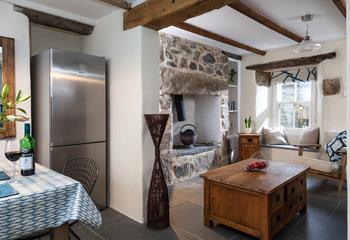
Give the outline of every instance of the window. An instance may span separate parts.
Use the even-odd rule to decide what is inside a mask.
[[[286,128],[304,128],[314,126],[316,125],[316,87],[317,89],[316,81],[302,81],[300,78],[297,82],[294,78],[294,81],[275,81],[273,85],[272,104],[273,102],[272,124],[276,127],[282,126]]]

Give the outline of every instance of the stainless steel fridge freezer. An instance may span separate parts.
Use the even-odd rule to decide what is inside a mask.
[[[92,193],[92,197],[97,206],[101,209],[106,208],[106,151],[107,147],[106,128],[106,62],[104,58],[84,54],[61,50],[53,49],[49,49],[31,58],[32,104],[33,135],[37,142],[37,146],[35,155],[38,162],[57,171],[62,172],[65,162],[69,157],[80,156],[91,156],[96,160],[99,166],[99,177]]]

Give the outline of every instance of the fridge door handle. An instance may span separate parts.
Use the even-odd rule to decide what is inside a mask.
[[[50,119],[49,118],[50,126],[50,141],[51,151],[52,149],[53,143],[52,139],[53,133],[53,117],[52,119],[53,113],[53,98],[54,97],[50,96],[50,105],[49,107],[50,111],[49,109],[50,113],[49,117]]]

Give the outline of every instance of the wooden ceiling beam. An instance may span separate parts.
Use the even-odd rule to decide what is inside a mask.
[[[146,1],[132,8],[128,11],[124,13],[124,30],[130,29],[139,26],[145,26],[149,28],[153,29],[157,31],[163,28],[182,22],[186,20],[200,15],[213,10],[223,7],[228,4],[232,3],[239,0],[146,0]]]
[[[228,57],[234,59],[238,60],[242,60],[242,56],[225,51],[222,51],[223,54]]]
[[[332,59],[336,57],[336,53],[335,52],[331,52],[329,53],[323,54],[306,57],[296,58],[270,62],[269,63],[252,65],[246,67],[247,70],[266,71],[277,69],[286,68],[290,68],[294,67],[316,65],[323,61],[327,59]]]
[[[346,2],[341,0],[332,0],[333,2],[345,18],[346,18]]]
[[[292,40],[297,42],[301,42],[303,39],[303,37],[296,34],[282,27],[269,19],[261,14],[250,8],[239,1],[229,4],[230,7],[248,17],[258,22],[266,27],[271,29],[276,32],[281,34]]]
[[[72,20],[57,16],[46,13],[31,9],[15,5],[14,6],[14,10],[23,14],[26,15],[31,23],[35,23],[41,25],[58,29],[83,35],[88,35],[92,33],[94,28],[94,26],[86,24]]]
[[[236,41],[220,35],[206,30],[192,25],[184,22],[173,25],[176,27],[196,34],[221,42],[244,50],[255,53],[262,56],[266,54],[266,52],[255,48]]]
[[[100,1],[110,5],[118,7],[123,9],[128,10],[131,8],[131,4],[129,2],[122,0],[98,0]]]

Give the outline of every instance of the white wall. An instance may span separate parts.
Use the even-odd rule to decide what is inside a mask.
[[[249,65],[291,58],[295,58],[325,53],[335,51],[337,55],[335,59],[327,60],[319,64],[318,70],[319,76],[318,84],[320,91],[323,78],[340,78],[343,84],[342,89],[342,94],[339,95],[323,97],[321,91],[318,92],[318,124],[321,128],[322,132],[329,130],[342,130],[346,128],[346,98],[344,95],[346,87],[346,39],[323,42],[321,50],[313,53],[302,54],[292,52],[293,47],[272,50],[267,52],[266,56],[260,56],[253,54],[248,55],[243,57],[242,62],[241,101],[241,124],[246,117],[252,116],[255,130],[259,130],[263,126],[269,126],[270,122],[271,109],[270,98],[270,92],[271,88],[262,87],[258,87],[255,82],[255,71],[247,70],[244,68]]]
[[[159,61],[160,44],[158,32],[147,28],[141,27],[141,43],[142,41],[141,64],[142,70],[141,74],[142,80],[142,110],[141,114],[154,113],[159,113],[159,100],[160,78],[160,59]],[[143,189],[143,221],[146,221],[147,211],[147,206],[148,190],[154,163],[154,146],[148,130],[144,120],[141,120],[142,134],[143,159],[141,159],[143,166],[143,179],[142,183]]]
[[[196,102],[195,117],[196,121],[197,133],[197,143],[204,143],[213,142],[220,143],[222,142],[221,123],[221,96],[201,95],[195,95]]]
[[[106,57],[108,64],[109,98],[109,117],[110,159],[109,170],[110,180],[109,184],[110,198],[110,207],[115,209],[140,222],[144,222],[146,200],[149,180],[154,158],[153,144],[143,118],[143,113],[159,113],[159,41],[157,32],[139,27],[127,31],[123,31],[122,23],[123,19],[122,10],[117,10],[99,20],[92,35],[83,37],[82,52]]]
[[[26,16],[22,14],[18,13],[13,10],[12,4],[10,4],[0,1],[0,36],[9,37],[15,39],[15,68],[16,92],[21,89],[24,94],[30,94],[30,56],[29,33],[29,22]],[[17,138],[23,138],[23,123],[17,123]],[[31,114],[31,104],[29,100],[21,105],[27,112],[29,117]],[[0,151],[3,151],[5,141],[0,139]]]
[[[31,24],[30,27],[31,52],[31,56],[35,55],[47,49],[52,48],[60,49],[79,52],[81,51],[81,36],[73,33],[64,32],[59,30],[55,30],[47,27],[36,25]]]
[[[196,102],[195,95],[191,95],[185,94],[187,95],[183,95],[183,101],[185,117],[185,121],[177,121],[177,118],[174,113],[174,115],[173,130],[173,144],[176,145],[181,145],[180,137],[179,135],[181,127],[186,124],[191,124],[196,125],[195,115],[196,107]],[[176,111],[176,107],[175,104],[172,104],[172,109],[173,113],[177,112]]]
[[[347,83],[349,83],[350,81],[350,73],[349,75],[350,68],[349,64],[350,58],[350,21],[349,17],[346,18],[347,26],[347,31],[346,47],[347,45],[346,52],[346,75]],[[350,104],[348,99],[347,104],[347,129],[347,133],[349,133],[350,131],[350,120],[349,122],[350,116]],[[347,239],[350,239],[350,230],[349,232],[350,226],[350,211],[348,211],[347,214],[347,218],[348,232],[347,230],[348,235]],[[350,206],[350,191],[347,191],[347,206]],[[350,8],[349,10],[350,5],[349,1],[346,1],[347,5],[346,10],[347,8],[347,16],[349,16],[350,12]],[[349,96],[350,94],[350,84],[347,84],[347,96]],[[347,183],[349,183],[350,181],[350,174],[348,174],[347,175]],[[349,173],[349,164],[347,164],[347,172]],[[348,144],[347,149],[348,147],[347,151],[350,152],[350,147]]]

